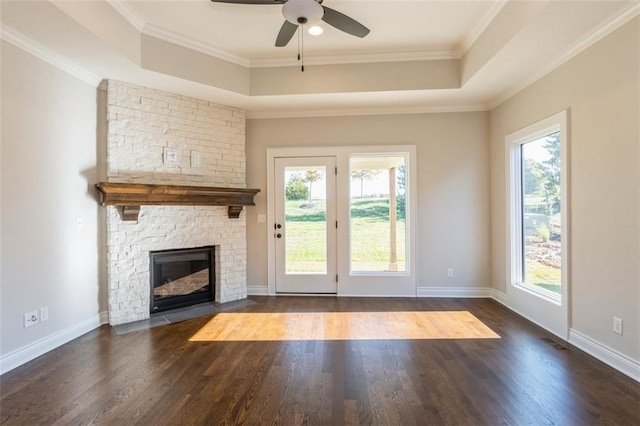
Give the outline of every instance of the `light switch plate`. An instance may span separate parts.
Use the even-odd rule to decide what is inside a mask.
[[[613,317],[613,331],[614,333],[622,335],[623,333],[623,321],[622,319],[617,317]]]
[[[191,151],[191,167],[193,168],[197,168],[201,167],[201,161],[202,157],[200,152],[196,151]]]

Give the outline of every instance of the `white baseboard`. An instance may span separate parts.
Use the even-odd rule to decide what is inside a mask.
[[[339,293],[333,296],[341,297],[364,298],[405,298],[410,297],[412,298],[416,296],[413,294],[386,294],[382,295],[372,294],[350,293]]]
[[[569,343],[575,346],[599,360],[628,376],[640,383],[640,362],[632,359],[608,347],[573,329],[569,329]]]
[[[493,290],[492,288],[484,287],[418,287],[417,297],[428,297],[459,298],[491,298]]]
[[[613,368],[635,380],[640,382],[640,362],[632,359],[620,353],[573,329],[569,329],[568,342],[571,344]],[[493,288],[491,297],[502,305],[533,323],[545,329],[542,325],[518,311],[508,305],[506,294],[494,289]],[[563,336],[558,337],[564,340]],[[556,335],[549,330],[552,334]]]
[[[495,298],[496,290],[489,288],[481,287],[418,287],[417,292],[417,297],[440,297],[463,298]],[[268,286],[247,286],[247,295],[264,296],[269,296]],[[413,297],[405,294],[391,295],[371,295],[339,293],[338,297]],[[496,293],[503,295],[502,300],[506,299],[506,296],[499,292]]]
[[[103,325],[108,323],[108,312],[103,312],[97,315],[69,328],[57,332],[40,340],[8,354],[0,357],[0,375],[18,367]],[[568,342],[615,369],[637,381],[640,382],[640,362],[630,358],[614,350],[575,330],[570,329]],[[459,287],[419,287],[418,297],[486,298],[491,298],[513,311],[506,303],[506,294],[491,288]],[[267,286],[248,286],[248,295],[268,295]]]
[[[492,288],[492,292],[491,297],[492,298],[499,303],[508,308],[507,303],[507,298],[506,294],[502,292]]]
[[[267,296],[269,295],[268,290],[268,286],[247,286],[247,294],[251,296],[251,295],[256,296]]]
[[[34,359],[95,329],[104,324],[108,324],[108,313],[102,312],[71,327],[59,331],[17,350],[5,355],[0,358],[0,375],[16,368]]]

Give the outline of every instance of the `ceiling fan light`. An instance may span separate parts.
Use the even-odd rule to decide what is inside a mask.
[[[298,26],[301,23],[308,24],[312,24],[320,21],[324,14],[324,10],[320,4],[314,0],[289,0],[283,5],[282,12],[286,20]],[[300,21],[302,20],[299,18],[306,19],[306,21]]]
[[[317,25],[316,25],[309,27],[308,32],[309,34],[315,36],[321,35],[323,32],[323,28]]]

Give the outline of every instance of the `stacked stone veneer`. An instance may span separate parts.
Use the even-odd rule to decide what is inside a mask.
[[[245,156],[245,111],[179,95],[110,80],[107,83],[107,173],[109,182],[214,186],[244,188],[246,175]],[[107,207],[107,256],[108,298],[110,324],[115,325],[148,318],[150,310],[150,251],[216,245],[216,301],[223,302],[246,298],[246,226],[244,210],[239,219],[228,219],[226,207],[194,206],[143,206],[137,222],[122,221],[117,207]],[[179,165],[165,165],[163,159],[163,152],[166,147],[178,150]],[[201,153],[201,167],[191,167],[191,151]]]

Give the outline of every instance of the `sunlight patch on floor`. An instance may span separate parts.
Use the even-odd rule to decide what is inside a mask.
[[[406,312],[297,312],[275,313],[219,313],[195,334],[189,341],[276,341],[299,340],[382,340],[405,339],[493,339],[501,337],[488,327],[468,311],[410,311]]]

